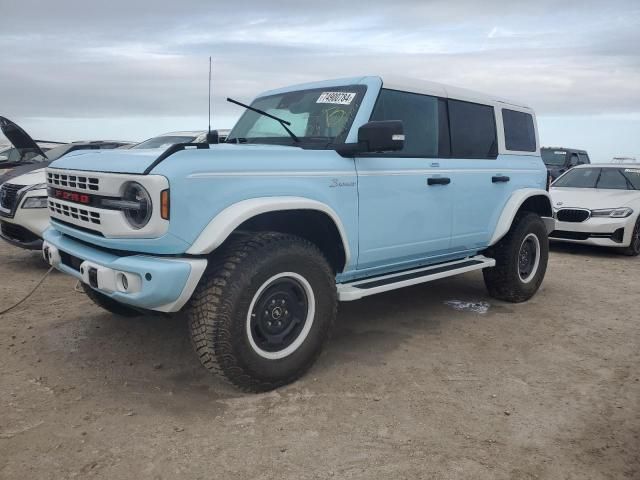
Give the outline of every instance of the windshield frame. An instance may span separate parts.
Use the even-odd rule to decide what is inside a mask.
[[[235,124],[229,133],[225,143],[256,144],[272,145],[295,146],[305,149],[326,150],[332,150],[338,145],[345,144],[357,117],[365,104],[369,90],[369,85],[362,83],[345,83],[333,85],[313,86],[288,90],[266,95],[259,96],[252,100],[249,106],[260,109],[260,105],[256,105],[257,102],[272,98],[300,92],[316,92],[320,95],[325,92],[336,91],[355,92],[356,96],[353,100],[354,104],[341,132],[335,137],[320,136],[316,137],[297,135],[299,142],[295,141],[290,135],[274,137],[243,137],[237,131],[245,118],[249,115],[261,116],[259,114],[246,109]],[[273,118],[274,124],[279,122]]]

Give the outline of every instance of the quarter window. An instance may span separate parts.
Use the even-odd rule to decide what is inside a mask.
[[[506,109],[502,109],[502,115],[504,127],[505,143],[506,150],[532,152],[536,152],[536,144],[534,124],[532,115],[522,112]]]
[[[446,119],[446,105],[444,100],[435,97],[386,89],[382,88],[371,116],[371,121],[394,120],[402,120],[404,129],[405,141],[403,150],[386,155],[392,156],[397,155],[404,156],[427,157],[449,156],[449,140],[448,127]]]
[[[494,109],[490,106],[455,100],[448,100],[449,109],[451,144],[451,155],[455,158],[496,158],[498,151]]]

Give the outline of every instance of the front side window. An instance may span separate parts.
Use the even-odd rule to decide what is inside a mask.
[[[456,100],[448,100],[450,125],[451,145],[451,154],[453,158],[496,158],[498,153],[496,127],[493,107],[479,104]]]
[[[443,156],[448,156],[449,142],[445,100],[430,96],[386,89],[382,88],[371,116],[371,121],[396,120],[402,120],[405,138],[404,148],[400,151],[388,155],[394,156],[434,157]]]
[[[330,87],[287,92],[258,98],[252,102],[251,106],[290,123],[288,127],[299,140],[299,144],[295,142],[278,121],[249,110],[245,111],[229,134],[227,142],[281,144],[295,144],[299,146],[326,146],[333,143],[343,143],[346,137],[366,91],[366,87],[362,85],[349,85],[351,86]]]
[[[505,143],[506,150],[532,152],[536,152],[536,142],[534,124],[532,115],[524,112],[516,111],[503,108],[502,113],[504,127]]]

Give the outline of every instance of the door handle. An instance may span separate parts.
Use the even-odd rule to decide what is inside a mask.
[[[510,181],[510,177],[506,176],[497,175],[492,177],[492,182],[495,183],[505,183]]]
[[[429,186],[436,185],[447,185],[451,182],[450,178],[446,177],[433,177],[427,179],[427,183]]]

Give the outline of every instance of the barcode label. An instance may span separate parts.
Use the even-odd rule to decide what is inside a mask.
[[[323,92],[319,97],[316,103],[324,103],[335,104],[348,105],[352,102],[356,95],[356,93],[344,92]]]

